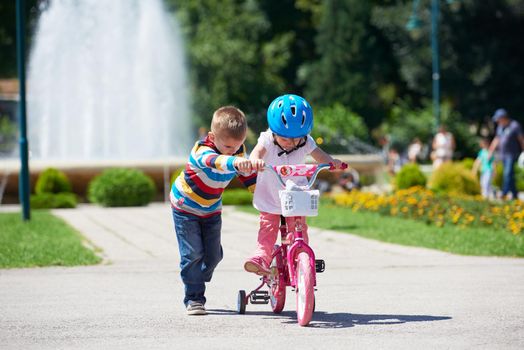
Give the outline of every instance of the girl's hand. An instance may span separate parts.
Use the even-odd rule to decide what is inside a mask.
[[[263,159],[252,159],[251,162],[251,166],[253,171],[263,171],[265,166],[265,163]]]
[[[337,169],[341,169],[341,167],[343,163],[341,160],[337,159],[333,159],[333,161],[332,162],[336,170]]]
[[[238,171],[246,173],[251,172],[251,161],[245,158],[241,157],[236,157],[233,164]]]

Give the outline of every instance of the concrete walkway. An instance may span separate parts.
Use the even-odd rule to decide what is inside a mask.
[[[317,255],[326,260],[326,272],[318,276],[317,309],[309,328],[296,325],[294,294],[288,289],[285,311],[279,315],[273,315],[268,305],[248,305],[246,315],[235,314],[237,290],[255,288],[259,279],[242,270],[242,262],[254,248],[258,218],[226,208],[223,217],[223,243],[225,256],[207,289],[209,316],[187,317],[182,305],[183,289],[179,276],[178,253],[169,207],[163,204],[154,204],[144,208],[126,208],[104,209],[92,206],[82,206],[73,210],[57,210],[53,211],[79,230],[96,246],[104,250],[105,263],[97,266],[66,268],[47,268],[0,270],[0,349],[266,349],[278,346],[295,346],[307,349],[463,349],[524,349],[524,259],[464,257],[423,249],[402,247],[368,240],[345,234],[313,229],[310,236]]]

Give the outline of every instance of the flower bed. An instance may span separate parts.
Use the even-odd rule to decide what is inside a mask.
[[[376,212],[385,215],[409,218],[424,221],[429,224],[433,224],[437,226],[452,225],[463,227],[491,227],[505,229],[515,235],[519,235],[524,228],[524,203],[520,201],[506,202],[492,202],[484,200],[480,197],[438,195],[431,191],[421,187],[414,187],[404,190],[400,190],[388,195],[381,195],[365,192],[354,191],[347,193],[333,195],[332,199],[336,205],[349,207],[354,211],[367,211]]]

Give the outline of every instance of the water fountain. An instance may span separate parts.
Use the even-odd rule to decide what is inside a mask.
[[[164,174],[166,165],[172,166],[188,155],[194,136],[190,123],[190,100],[181,34],[173,16],[165,11],[162,0],[113,0],[109,1],[91,0],[52,0],[43,3],[28,62],[27,102],[28,133],[30,153],[30,168],[32,172],[51,166],[66,170],[90,167],[98,170],[111,166],[158,167]],[[14,158],[12,168],[6,172],[14,173],[19,166]]]
[[[181,36],[172,17],[164,11],[161,0],[114,0],[110,1],[88,0],[55,0],[41,13],[28,66],[28,120],[31,155],[32,159],[61,160],[135,159],[161,158],[186,154],[192,141],[189,119],[189,99]]]

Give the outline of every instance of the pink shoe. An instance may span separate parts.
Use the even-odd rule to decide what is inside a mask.
[[[247,260],[244,265],[244,269],[249,272],[262,276],[270,274],[270,270],[267,266],[267,264],[263,258],[256,256]]]

